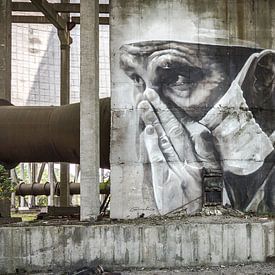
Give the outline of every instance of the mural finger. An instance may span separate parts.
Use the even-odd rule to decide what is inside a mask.
[[[139,109],[141,113],[142,118],[146,126],[147,125],[153,125],[158,136],[158,143],[161,150],[165,157],[165,159],[169,162],[180,161],[179,157],[177,153],[171,143],[168,135],[167,135],[156,114],[152,107],[148,101],[142,101],[139,105]]]
[[[169,137],[171,143],[174,149],[178,156],[179,160],[184,161],[186,158],[184,147],[185,141],[183,144],[183,141],[187,138],[187,133],[184,129],[182,125],[177,119],[174,115],[160,99],[157,93],[152,89],[146,89],[145,94],[145,96],[150,102],[154,107],[156,111],[159,118],[160,123],[168,137]]]
[[[181,200],[171,200],[167,201],[166,198],[169,197],[182,196],[182,193],[180,189],[179,179],[176,177],[170,177],[175,174],[170,170],[170,168],[160,148],[158,142],[159,137],[155,129],[152,125],[148,125],[145,129],[144,134],[145,144],[149,158],[151,166],[152,179],[152,183],[153,187],[155,200],[159,211],[162,215],[170,211],[175,208],[169,206],[172,203],[181,203]],[[176,185],[177,187],[178,185],[177,192],[173,192],[174,188],[171,188]]]
[[[166,161],[162,152],[159,147],[158,142],[158,140],[159,138],[157,133],[152,125],[147,125],[144,132],[144,139],[145,145],[148,155],[149,159],[151,163],[162,162],[166,162]]]

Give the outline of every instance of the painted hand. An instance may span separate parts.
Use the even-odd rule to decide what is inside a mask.
[[[144,132],[144,140],[149,159],[151,165],[153,189],[157,206],[161,215],[166,214],[181,207],[186,209],[187,213],[191,213],[197,211],[201,206],[201,196],[202,192],[201,187],[201,169],[195,158],[192,145],[190,139],[186,130],[173,114],[160,99],[156,92],[151,89],[146,89],[144,96],[147,100],[142,101],[138,106],[141,117],[146,126]]]

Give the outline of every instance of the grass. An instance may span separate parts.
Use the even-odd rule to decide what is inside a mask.
[[[11,217],[14,218],[22,218],[23,223],[24,222],[27,222],[36,220],[37,216],[37,213],[11,213]]]

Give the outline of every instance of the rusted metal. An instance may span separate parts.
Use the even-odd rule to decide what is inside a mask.
[[[7,169],[14,168],[19,162],[57,162],[80,163],[80,103],[58,106],[44,107],[23,107],[13,106],[5,100],[0,100],[0,162]],[[110,148],[110,98],[105,98],[100,100],[100,168],[110,168],[109,156]]]
[[[24,181],[16,186],[16,189],[15,194],[18,196],[25,196],[30,195],[35,196],[44,195],[49,196],[50,194],[50,183],[48,182],[42,184],[40,183],[25,184]],[[70,195],[73,195],[80,194],[80,183],[76,183],[72,182],[69,185],[70,191]],[[100,186],[100,194],[109,194],[110,192],[110,184],[106,184],[108,185]],[[54,185],[54,194],[58,196],[60,196],[60,184],[58,183]]]

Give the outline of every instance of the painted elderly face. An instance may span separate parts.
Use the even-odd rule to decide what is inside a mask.
[[[198,46],[187,46],[183,43],[178,43],[174,42],[157,44],[153,42],[147,42],[147,46],[139,43],[122,47],[121,62],[121,67],[125,72],[134,82],[138,92],[136,98],[137,105],[144,98],[143,93],[147,88],[154,89],[166,103],[174,105],[180,108],[186,113],[194,118],[200,118],[211,108],[226,91],[223,86],[228,87],[228,79],[226,76],[226,70],[222,68],[220,56],[211,56],[203,49],[199,49]]]

